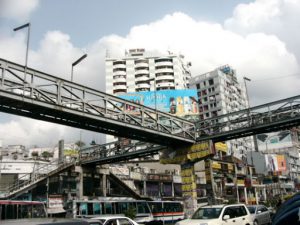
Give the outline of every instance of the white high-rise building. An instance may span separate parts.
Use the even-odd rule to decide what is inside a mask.
[[[190,88],[198,89],[197,90],[199,101],[199,115],[201,120],[214,117],[232,112],[237,111],[244,109],[248,107],[247,94],[244,85],[239,84],[237,78],[236,71],[229,66],[225,65],[214,70],[210,72],[200,75],[194,77],[190,79]],[[246,151],[251,150],[248,148],[252,148],[252,138],[245,138],[241,139],[232,140],[227,142],[228,148],[228,154],[233,154],[237,157],[241,158],[242,156],[246,156]]]
[[[142,49],[130,49],[128,53],[127,52],[123,58],[106,58],[106,91],[107,93],[116,95],[124,93],[144,91],[172,90],[183,89],[187,89],[191,74],[189,68],[191,64],[184,62],[184,56],[170,53],[163,55],[155,55]]]
[[[121,58],[106,57],[106,93],[116,95],[135,92],[144,91],[174,90],[183,89],[188,89],[189,79],[191,78],[191,74],[189,68],[192,64],[184,61],[184,55],[177,55],[170,52],[163,55],[159,55],[149,51],[145,51],[145,49],[131,49]],[[116,140],[112,136],[106,135],[106,142],[111,142]]]

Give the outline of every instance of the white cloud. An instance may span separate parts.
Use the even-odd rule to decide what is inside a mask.
[[[125,49],[134,48],[143,48],[147,50],[158,51],[165,53],[169,50],[184,54],[187,60],[192,62],[192,72],[194,76],[207,72],[225,64],[229,64],[235,68],[240,79],[245,75],[253,80],[249,84],[249,92],[252,104],[263,103],[298,94],[299,79],[295,76],[288,79],[258,81],[266,78],[273,79],[278,76],[299,73],[299,66],[294,52],[286,47],[289,44],[281,39],[275,34],[260,31],[241,33],[232,29],[228,31],[229,23],[233,24],[233,19],[226,23],[226,28],[221,24],[204,21],[198,21],[182,13],[174,13],[151,23],[133,27],[126,37],[112,35],[104,37],[90,44],[83,49],[78,48],[73,45],[69,36],[61,31],[49,31],[41,41],[37,50],[29,50],[29,66],[65,79],[70,79],[71,64],[83,54],[87,53],[88,57],[74,68],[74,81],[99,90],[104,90],[105,84],[105,72],[104,63],[106,54],[113,56],[123,56]],[[52,137],[56,144],[58,138],[70,137],[67,133],[72,133],[69,128],[58,128],[50,124],[38,121],[30,121],[30,133],[26,128],[27,124],[22,119],[0,126],[0,132],[6,129],[17,130],[16,135],[29,140],[30,145],[40,140],[45,140],[40,133],[47,137]],[[26,38],[23,33],[12,36],[7,35],[0,38],[0,57],[24,63],[24,57]],[[251,29],[259,24],[259,21],[268,21],[270,16],[264,15],[261,20],[255,22]],[[277,16],[278,12],[274,9],[273,16]],[[239,18],[235,16],[235,23]],[[237,7],[235,14],[239,11]],[[46,129],[40,130],[42,126]],[[293,15],[298,18],[298,15]]]
[[[5,18],[14,19],[18,21],[23,21],[28,19],[31,12],[37,8],[40,1],[36,0],[0,0],[0,18]]]
[[[277,36],[281,40],[286,43],[288,49],[294,53],[297,57],[298,61],[300,61],[300,30],[297,28],[300,27],[300,21],[299,17],[300,13],[300,1],[296,0],[257,0],[248,4],[241,4],[236,7],[234,11],[233,16],[225,21],[225,27],[237,33],[246,34],[260,32],[267,34],[272,34]]]

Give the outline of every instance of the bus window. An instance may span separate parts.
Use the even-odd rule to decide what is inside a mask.
[[[128,208],[128,206],[127,202],[118,202],[120,203],[116,203],[116,214],[124,214],[125,210],[126,212]]]
[[[137,202],[137,213],[150,213],[148,206],[146,202]]]
[[[94,215],[98,215],[102,214],[101,211],[101,207],[100,203],[93,203],[93,213]]]
[[[87,204],[88,208],[88,212],[87,215],[93,215],[94,211],[93,208],[94,210],[93,205],[93,203],[89,203]]]
[[[164,211],[167,212],[183,212],[183,208],[181,204],[180,203],[166,202],[164,204]]]
[[[149,202],[149,203],[152,213],[157,213],[162,212],[162,203],[156,202]]]
[[[80,215],[87,215],[87,211],[88,213],[87,208],[87,203],[80,203],[80,209],[79,207],[80,213]]]
[[[113,208],[112,203],[104,203],[104,214],[113,214]]]

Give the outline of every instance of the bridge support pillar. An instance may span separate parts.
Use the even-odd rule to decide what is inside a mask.
[[[147,184],[145,179],[143,182],[143,195],[146,196],[147,196]]]
[[[101,175],[100,183],[100,187],[102,191],[103,195],[103,197],[106,197],[107,195],[107,188],[108,190],[107,183],[107,175],[109,175],[109,169],[108,167],[103,165],[103,166],[100,167],[99,172]]]
[[[76,195],[77,199],[82,199],[83,197],[83,170],[81,166],[76,166],[75,168],[75,172],[79,173],[78,174],[76,181]]]
[[[196,177],[194,169],[194,162],[186,162],[188,163],[181,164],[181,168],[182,186],[182,195],[184,199],[185,207],[187,216],[191,216],[193,213],[197,208],[197,192],[196,181]]]

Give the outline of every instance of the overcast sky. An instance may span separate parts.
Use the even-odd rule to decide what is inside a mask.
[[[105,75],[104,62],[106,52],[113,56],[121,56],[128,48],[144,48],[148,50],[156,50],[164,53],[168,50],[185,55],[185,59],[192,62],[192,77],[207,72],[225,64],[231,65],[237,72],[239,81],[245,76],[252,80],[248,84],[249,99],[252,106],[300,94],[300,72],[299,68],[300,56],[300,0],[211,0],[207,1],[191,0],[166,0],[162,1],[154,0],[150,1],[132,0],[123,1],[117,0],[75,0],[0,0],[0,57],[19,63],[24,64],[25,60],[26,40],[26,29],[15,32],[12,29],[28,22],[31,22],[31,33],[28,66],[70,80],[71,63],[85,53],[89,56],[74,68],[74,81],[104,91],[105,83]],[[60,138],[67,142],[74,142],[80,139],[80,130],[2,113],[0,113],[0,139],[5,147],[10,144],[22,144],[29,147],[34,145],[43,146],[55,146]],[[99,143],[103,141],[101,135],[82,130],[82,138],[86,143],[95,140]]]

